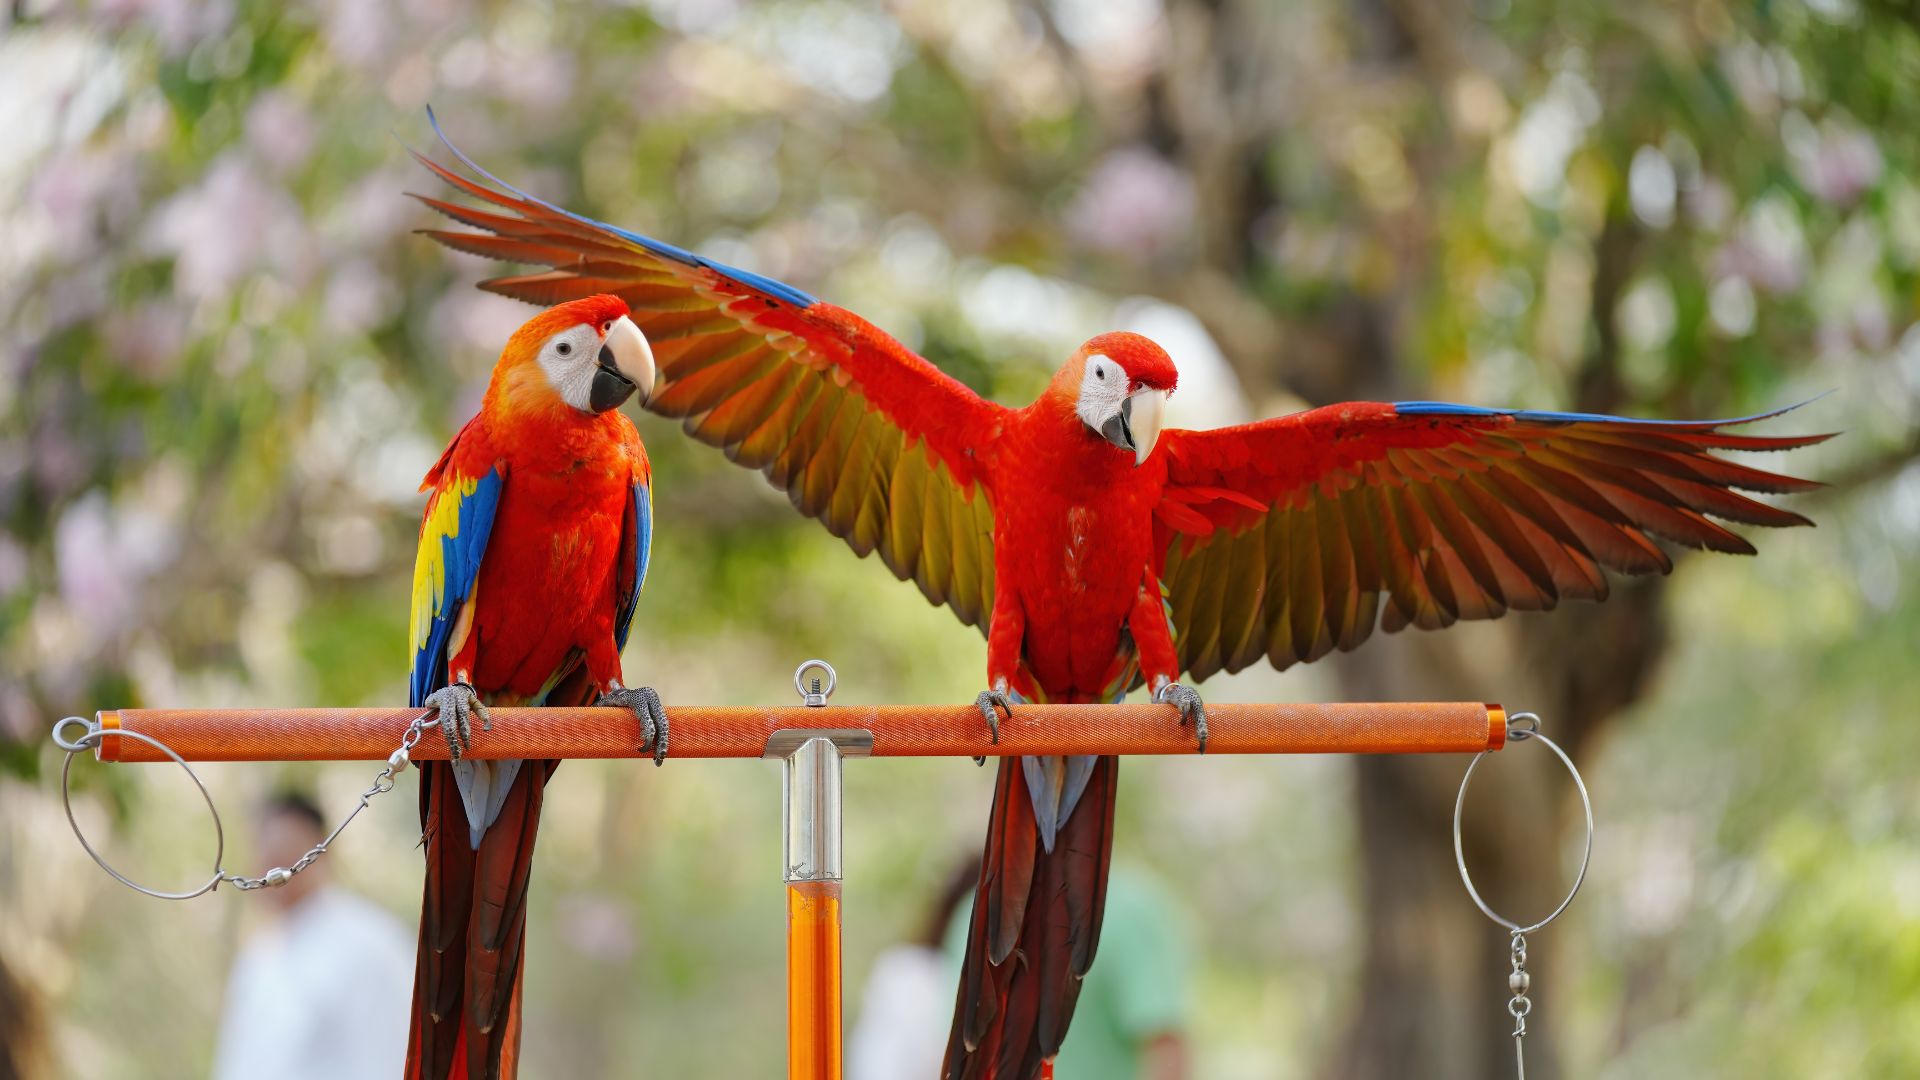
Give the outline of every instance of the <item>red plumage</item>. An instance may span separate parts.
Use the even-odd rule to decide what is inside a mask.
[[[1099,701],[1144,683],[1237,670],[1264,659],[1278,668],[1360,645],[1376,628],[1433,627],[1607,594],[1606,570],[1665,573],[1672,561],[1653,538],[1732,553],[1752,546],[1709,518],[1769,526],[1804,524],[1806,519],[1735,492],[1789,493],[1817,486],[1715,457],[1713,451],[1787,449],[1825,438],[1729,434],[1730,421],[1666,422],[1413,404],[1347,403],[1218,431],[1170,431],[1134,453],[1132,431],[1088,359],[1103,356],[1124,368],[1128,392],[1172,390],[1175,367],[1159,346],[1132,334],[1105,334],[1083,345],[1036,403],[1018,411],[987,402],[860,317],[794,290],[424,162],[441,178],[506,213],[424,200],[456,221],[487,233],[432,232],[441,242],[488,257],[544,264],[550,271],[493,279],[482,287],[540,303],[606,289],[626,298],[657,345],[665,388],[648,405],[785,490],[796,506],[988,635],[988,677],[1033,700]],[[1048,853],[1034,807],[1066,771],[1031,779],[1014,760],[1001,766],[945,1075],[1028,1080],[1059,1047],[1097,941],[1110,851],[1115,759],[1098,759]]]
[[[585,705],[619,681],[621,644],[644,570],[649,466],[636,429],[616,408],[593,413],[568,402],[555,387],[561,360],[592,365],[591,352],[628,310],[619,298],[594,296],[541,313],[518,331],[501,354],[479,414],[464,427],[422,484],[431,493],[423,519],[415,585],[415,705],[427,704],[424,692],[466,682],[486,704]],[[489,821],[473,821],[452,763],[430,762],[421,766],[421,817],[427,865],[407,1077],[512,1077],[517,1069],[527,892],[544,787],[557,761],[520,762]],[[563,357],[556,352],[557,337],[572,334]],[[496,778],[496,765],[470,766]]]

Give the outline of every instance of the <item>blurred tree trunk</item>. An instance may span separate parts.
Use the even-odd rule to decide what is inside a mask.
[[[1286,193],[1264,183],[1276,131],[1291,120],[1268,102],[1277,82],[1271,42],[1248,28],[1257,21],[1233,2],[1177,1],[1169,5],[1175,56],[1207,57],[1208,63],[1169,66],[1148,130],[1193,173],[1199,197],[1201,258],[1157,291],[1193,310],[1214,333],[1254,402],[1285,388],[1316,405],[1347,399],[1425,397],[1423,366],[1399,354],[1401,317],[1434,274],[1430,204],[1374,224],[1375,234],[1405,270],[1380,294],[1338,294],[1302,319],[1263,306],[1248,270],[1248,239],[1286,213]],[[1450,821],[1464,760],[1380,757],[1356,762],[1363,925],[1361,986],[1345,1031],[1320,1072],[1354,1080],[1485,1078],[1513,1069],[1512,1018],[1506,1013],[1509,936],[1472,906],[1454,868]],[[1616,581],[1609,602],[1458,626],[1443,633],[1378,634],[1357,652],[1332,659],[1348,700],[1471,700],[1495,697],[1515,709],[1540,712],[1548,733],[1577,760],[1609,720],[1643,693],[1665,642],[1660,581]],[[1536,749],[1483,768],[1462,829],[1476,884],[1496,909],[1528,922],[1552,909],[1567,885],[1564,855],[1578,808],[1565,772]],[[1414,83],[1443,101],[1465,54],[1465,13],[1388,0],[1357,0],[1349,6],[1355,86]],[[1613,412],[1622,406],[1613,315],[1637,254],[1637,231],[1623,205],[1614,205],[1593,244],[1589,347],[1573,385],[1578,409]],[[1555,935],[1545,932],[1529,944],[1536,1010],[1527,1040],[1532,1077],[1561,1076],[1555,1041],[1566,1006],[1555,975]],[[1436,189],[1441,172],[1475,151],[1444,135],[1432,144],[1407,146],[1408,159],[1423,193]]]
[[[1378,757],[1357,760],[1355,794],[1360,826],[1361,897],[1365,914],[1361,990],[1344,1040],[1322,1075],[1357,1078],[1422,1076],[1441,1080],[1502,1075],[1512,1070],[1511,1020],[1507,1013],[1508,934],[1475,909],[1457,877],[1449,824],[1464,762],[1457,758]],[[1442,634],[1406,633],[1378,639],[1336,662],[1346,698],[1357,700],[1463,700],[1496,695],[1510,708],[1540,712],[1546,729],[1577,761],[1609,719],[1642,694],[1666,641],[1659,581],[1618,582],[1606,605],[1571,605],[1554,613],[1515,615],[1500,623],[1458,626]],[[1552,910],[1568,885],[1567,852],[1580,843],[1578,806],[1569,779],[1548,754],[1525,748],[1479,772],[1463,823],[1464,845],[1477,887],[1495,910],[1527,923]],[[1567,1009],[1555,963],[1565,931],[1556,926],[1531,938],[1529,961],[1536,1007],[1527,1038],[1530,1077],[1561,1076],[1554,1046]]]
[[[1361,990],[1344,1039],[1322,1074],[1346,1078],[1475,1078],[1503,1074],[1512,1068],[1511,1017],[1506,1013],[1509,935],[1471,905],[1454,865],[1450,821],[1464,763],[1456,758],[1358,758],[1355,789],[1365,935]],[[1494,697],[1514,711],[1538,711],[1549,734],[1578,762],[1605,724],[1643,694],[1666,643],[1662,579],[1614,579],[1612,596],[1602,605],[1571,603],[1551,613],[1516,613],[1489,624],[1460,624],[1444,632],[1378,635],[1359,651],[1333,659],[1347,700],[1472,700]],[[1554,908],[1568,883],[1564,856],[1579,822],[1571,781],[1549,756],[1525,748],[1507,768],[1484,770],[1463,822],[1463,845],[1479,891],[1497,911],[1528,924]],[[1612,314],[1633,261],[1635,229],[1616,213],[1596,239],[1592,347],[1580,372],[1577,408],[1596,411],[1619,409],[1618,349]],[[1556,1046],[1560,1009],[1551,935],[1529,942],[1535,1005],[1527,1042],[1534,1077],[1562,1075]]]
[[[4,960],[0,958],[0,1080],[32,1080],[51,1075],[41,1012],[28,987],[13,975]]]

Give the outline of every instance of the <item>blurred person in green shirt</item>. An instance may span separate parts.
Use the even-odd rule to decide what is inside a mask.
[[[1055,1061],[1054,1080],[1187,1080],[1191,1073],[1187,1034],[1194,949],[1183,909],[1161,882],[1143,869],[1116,862],[1111,873],[1096,959],[1082,986],[1068,1034]],[[972,906],[962,901],[947,927],[944,947],[951,989],[958,982]],[[949,992],[947,1023],[951,1023],[951,996]]]

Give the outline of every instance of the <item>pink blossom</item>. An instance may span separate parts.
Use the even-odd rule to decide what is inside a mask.
[[[393,285],[371,262],[357,260],[341,267],[329,280],[323,303],[325,321],[333,333],[347,335],[361,333],[377,324],[391,312],[396,298]]]
[[[165,381],[178,369],[178,362],[187,337],[188,328],[186,315],[179,307],[149,300],[130,310],[115,310],[105,316],[104,336],[109,357],[156,384]]]
[[[105,494],[97,490],[88,493],[69,507],[54,527],[54,552],[61,596],[71,611],[83,622],[101,630],[123,623],[132,612],[137,582],[129,566],[118,557],[110,507]]]
[[[245,275],[265,265],[287,275],[300,268],[308,245],[300,212],[286,192],[263,181],[243,157],[230,153],[213,164],[200,185],[175,195],[157,209],[150,222],[148,242],[158,250],[176,256],[174,282],[180,293],[196,298],[214,298],[224,295]]]
[[[333,55],[349,66],[370,69],[377,67],[386,56],[389,41],[397,36],[390,20],[392,14],[400,10],[378,0],[338,0],[326,6],[327,18],[325,34]]]
[[[54,556],[60,597],[94,642],[112,640],[128,628],[137,608],[143,584],[174,560],[179,548],[178,526],[162,508],[134,502],[116,507],[101,490],[92,490],[73,503],[61,516],[54,529]],[[164,482],[145,494],[165,491]]]
[[[560,922],[566,929],[566,937],[570,946],[582,955],[615,962],[621,961],[632,955],[636,942],[633,926],[625,905],[610,897],[583,893],[562,897],[557,904]]]
[[[289,173],[303,163],[311,150],[315,138],[314,124],[308,112],[285,93],[270,89],[260,95],[249,110],[245,124],[247,141],[266,164],[279,173]]]
[[[0,535],[0,598],[10,597],[25,584],[29,566],[26,550],[10,536]]]
[[[1096,168],[1068,211],[1068,225],[1079,242],[1097,250],[1147,259],[1164,251],[1192,230],[1195,198],[1191,180],[1176,167],[1144,147],[1123,147],[1108,155]]]
[[[230,0],[102,0],[97,9],[106,19],[126,24],[142,23],[148,26],[169,56],[179,56],[198,43],[223,35],[232,21],[233,6]]]
[[[90,253],[104,207],[129,190],[133,178],[125,158],[111,151],[76,148],[57,153],[35,172],[29,190],[29,201],[43,211],[53,228],[52,254],[60,258],[73,260]]]
[[[1821,125],[1817,137],[1805,144],[1791,147],[1790,160],[1795,176],[1810,194],[1830,204],[1845,206],[1853,203],[1877,183],[1883,171],[1884,159],[1872,134],[1864,130],[1829,122]]]
[[[0,690],[0,734],[5,734],[21,744],[45,737],[44,721],[32,698],[21,684],[9,681]]]

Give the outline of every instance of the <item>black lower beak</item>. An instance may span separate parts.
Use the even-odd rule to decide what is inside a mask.
[[[1102,424],[1100,432],[1110,443],[1123,450],[1134,453],[1137,449],[1130,423],[1132,404],[1132,397],[1124,399],[1119,410]]]
[[[637,389],[636,384],[619,371],[610,348],[603,345],[597,357],[597,366],[591,387],[589,404],[595,413],[603,413],[622,405]]]

